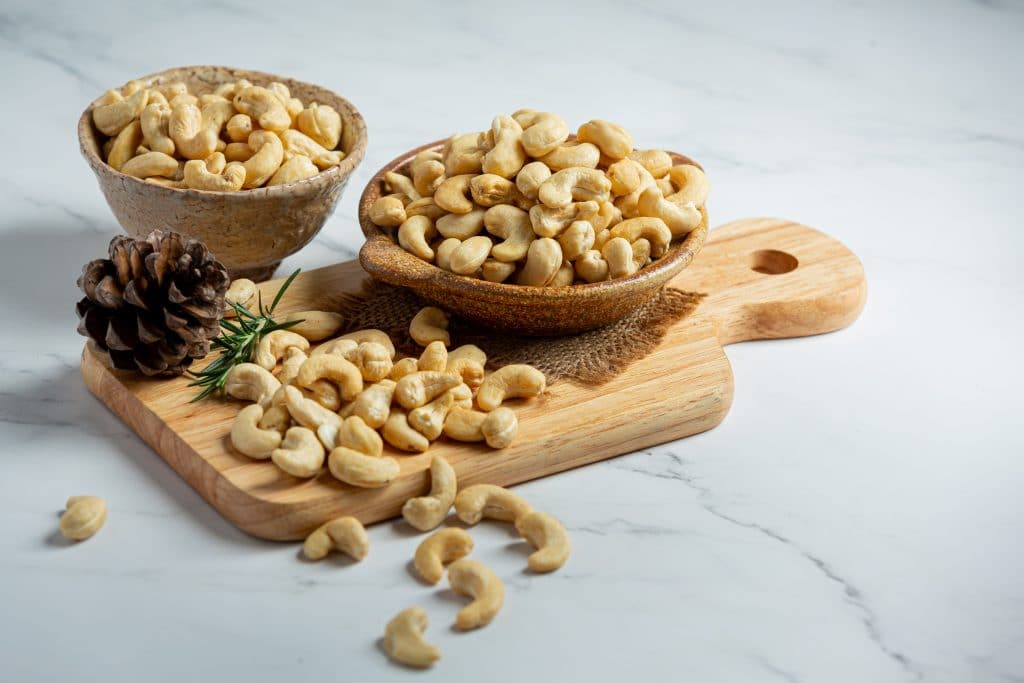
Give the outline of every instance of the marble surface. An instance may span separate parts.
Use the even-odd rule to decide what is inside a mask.
[[[4,146],[0,167],[0,433],[4,446],[0,484],[0,681],[104,680],[399,680],[418,675],[388,664],[375,643],[388,617],[412,603],[426,607],[445,659],[424,679],[464,680],[811,681],[1024,681],[1024,478],[1021,383],[1024,138],[1024,6],[1011,0],[799,3],[593,3],[587,10],[550,3],[243,3],[230,0],[173,3],[7,2],[0,11]],[[754,215],[784,215],[835,234],[864,259],[870,299],[859,323],[821,338],[735,345],[728,350],[736,378],[736,400],[726,422],[708,433],[519,487],[532,502],[566,521],[576,549],[564,570],[539,579],[522,573],[523,548],[500,526],[478,529],[478,555],[507,580],[508,604],[494,625],[466,636],[448,628],[462,600],[414,582],[405,564],[418,540],[390,522],[371,528],[372,558],[360,564],[300,562],[296,546],[254,541],[228,524],[86,391],[76,369],[82,341],[74,332],[75,279],[81,264],[100,253],[118,228],[77,150],[74,127],[82,107],[105,88],[144,73],[191,62],[232,64],[290,75],[330,87],[357,103],[369,123],[370,147],[336,213],[315,242],[283,266],[313,267],[352,258],[361,242],[354,217],[359,189],[379,165],[420,142],[483,126],[494,114],[528,106],[558,111],[574,124],[596,116],[625,124],[640,145],[680,149],[702,162],[711,174],[713,223]],[[90,542],[68,547],[55,536],[58,512],[68,494],[101,494],[111,506],[108,525]]]

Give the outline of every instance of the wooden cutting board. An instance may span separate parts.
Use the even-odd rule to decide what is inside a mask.
[[[207,501],[240,528],[258,537],[276,540],[300,539],[324,521],[343,515],[354,515],[365,524],[397,516],[405,500],[429,491],[429,460],[435,452],[444,455],[457,471],[460,485],[483,483],[511,485],[708,430],[722,421],[732,403],[733,373],[722,346],[745,340],[804,336],[834,331],[854,321],[866,300],[866,283],[862,266],[854,254],[837,241],[813,229],[781,219],[743,219],[714,229],[694,263],[672,282],[672,286],[708,294],[696,312],[673,327],[656,350],[601,387],[583,387],[567,381],[556,383],[538,399],[516,405],[521,430],[510,448],[498,452],[481,445],[437,441],[425,455],[398,454],[402,475],[384,489],[359,489],[340,483],[325,472],[311,481],[286,475],[268,461],[254,461],[233,451],[228,434],[239,403],[214,400],[190,403],[195,391],[185,378],[151,380],[112,370],[86,346],[80,367],[87,387],[175,469]],[[354,260],[300,274],[282,301],[279,311],[322,309],[330,297],[344,291],[356,292],[366,276]],[[262,284],[264,299],[276,292],[280,280]]]

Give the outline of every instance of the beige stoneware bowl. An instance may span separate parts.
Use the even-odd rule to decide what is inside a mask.
[[[359,204],[359,222],[366,239],[359,256],[362,267],[375,279],[409,288],[422,297],[467,319],[497,330],[528,336],[552,336],[576,333],[604,326],[619,320],[643,304],[692,261],[703,245],[707,234],[707,213],[702,209],[703,222],[685,238],[672,244],[665,255],[633,275],[603,282],[562,287],[537,287],[498,283],[462,276],[443,270],[407,252],[396,243],[397,229],[377,227],[369,218],[369,208],[385,191],[383,176],[388,171],[407,171],[409,162],[421,151],[432,149],[442,150],[444,143],[443,139],[412,150],[391,161],[374,176],[363,192]],[[699,164],[685,156],[670,152],[675,164]]]
[[[341,116],[344,126],[339,148],[347,154],[343,162],[312,177],[292,183],[235,192],[216,192],[170,188],[152,184],[114,170],[100,157],[103,137],[94,127],[91,116],[92,103],[80,116],[78,130],[81,152],[96,175],[101,189],[117,220],[129,235],[144,236],[154,229],[171,230],[202,240],[228,269],[232,276],[261,280],[269,278],[283,259],[299,250],[315,236],[333,211],[353,171],[364,157],[367,141],[366,125],[358,110],[347,100],[322,87],[267,73],[219,66],[192,66],[166,70],[138,79],[147,84],[185,82],[192,93],[199,95],[212,91],[220,84],[244,78],[260,86],[277,80],[287,85],[293,95],[306,103],[314,101],[332,106]]]

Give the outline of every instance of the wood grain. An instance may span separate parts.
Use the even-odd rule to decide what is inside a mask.
[[[732,370],[722,346],[742,340],[804,336],[834,331],[854,321],[863,306],[867,287],[858,257],[835,240],[815,230],[781,219],[758,218],[736,221],[713,230],[699,258],[671,282],[672,286],[709,294],[697,311],[669,331],[659,348],[602,387],[586,387],[567,382],[555,383],[540,399],[516,404],[521,430],[513,446],[498,452],[483,446],[439,441],[425,455],[394,454],[401,464],[401,476],[386,489],[354,489],[332,478],[326,471],[312,481],[288,477],[271,463],[254,461],[233,451],[227,437],[239,404],[217,400],[189,403],[194,393],[184,378],[156,381],[108,369],[102,357],[85,348],[81,370],[89,390],[131,427],[216,509],[244,531],[269,540],[300,539],[326,519],[353,514],[366,524],[396,516],[405,500],[429,490],[429,460],[435,452],[444,455],[456,470],[461,485],[486,482],[508,486],[708,430],[724,419],[733,398]],[[319,308],[341,292],[357,291],[365,276],[357,263],[347,262],[301,274],[281,303],[281,311]],[[276,291],[279,281],[262,284],[264,295]]]

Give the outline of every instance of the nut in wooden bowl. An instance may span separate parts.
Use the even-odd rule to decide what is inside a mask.
[[[203,241],[235,278],[243,277],[258,281],[270,277],[283,258],[298,251],[314,237],[332,213],[352,173],[365,154],[367,131],[362,116],[350,102],[319,86],[261,72],[218,66],[195,66],[170,69],[130,82],[123,91],[98,98],[82,113],[77,127],[81,152],[96,175],[102,191],[118,222],[128,234],[143,238],[154,229],[171,230]],[[115,110],[97,120],[93,110],[122,96],[127,101],[131,91],[142,87],[149,92],[164,91],[153,99],[174,103],[177,93],[204,106],[204,96],[214,99],[219,86],[247,80],[261,94],[275,82],[287,88],[290,106],[305,105],[306,110],[285,113],[284,122],[294,113],[292,124],[302,124],[317,137],[317,123],[315,113],[309,111],[311,103],[330,106],[341,118],[341,131],[332,162],[312,164],[306,159],[297,159],[289,166],[287,142],[278,178],[261,178],[258,187],[236,191],[216,191],[183,187],[184,183],[158,177],[147,180],[116,169],[139,160],[151,150],[128,145],[116,155],[119,163],[113,163],[111,136],[126,123]],[[252,113],[254,136],[267,135],[275,125],[256,97],[239,105]],[[240,140],[248,139],[232,128],[233,116],[214,137],[218,149],[223,147],[230,163],[230,144],[245,146]],[[215,186],[214,180],[227,186],[242,170],[229,164],[223,171],[224,157],[219,155],[221,169],[206,175],[206,168],[197,170]],[[169,124],[148,121],[135,111],[121,112],[123,119],[133,115],[135,129]],[[172,141],[166,151],[175,151],[174,159],[153,154],[172,166],[186,166]],[[284,130],[279,134],[291,133],[308,141],[298,130]],[[196,126],[207,126],[206,117],[200,122],[195,111]],[[240,104],[238,96],[221,104]],[[268,130],[260,130],[262,120]]]
[[[407,287],[420,296],[469,320],[500,331],[532,336],[552,336],[576,333],[611,324],[637,309],[689,264],[702,247],[707,235],[708,223],[705,206],[700,206],[701,223],[684,237],[672,242],[662,256],[630,275],[591,283],[560,286],[525,286],[464,276],[446,270],[403,249],[398,243],[397,228],[380,227],[371,220],[371,208],[379,198],[388,194],[384,176],[391,172],[408,172],[413,159],[423,151],[441,151],[446,144],[443,140],[424,145],[394,159],[375,174],[365,189],[359,203],[359,221],[366,240],[360,252],[360,264],[374,278],[387,283]],[[684,155],[668,152],[674,164],[701,167]]]

